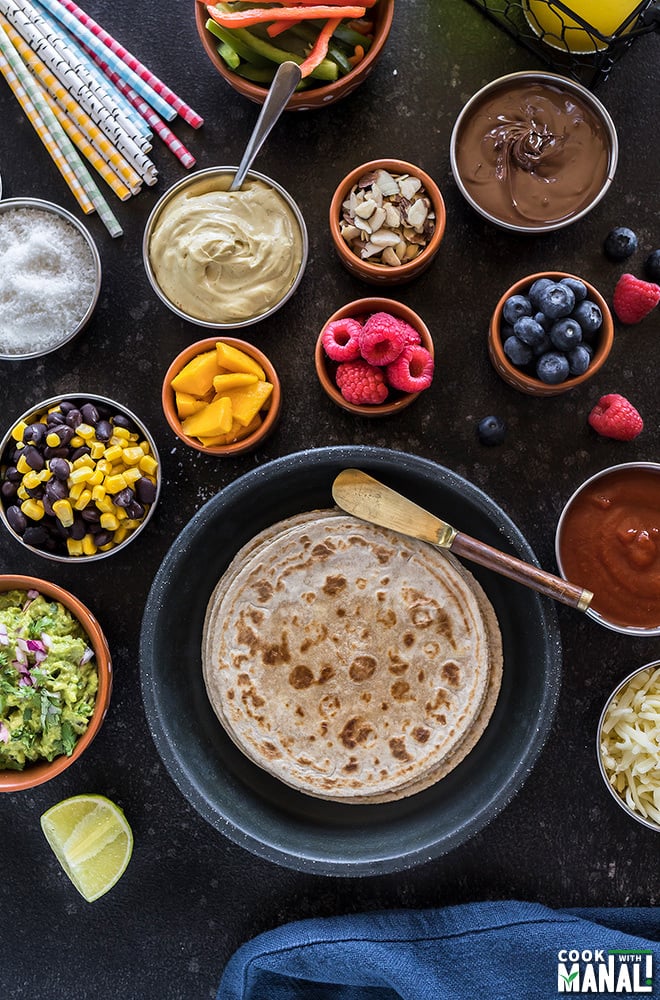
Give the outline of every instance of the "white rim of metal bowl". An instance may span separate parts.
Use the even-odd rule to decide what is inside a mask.
[[[151,519],[159,500],[162,481],[162,470],[159,453],[155,441],[143,421],[125,405],[102,395],[72,391],[54,396],[35,404],[12,422],[0,442],[0,461],[3,457],[14,427],[23,421],[30,422],[28,418],[40,415],[50,407],[65,400],[98,403],[108,406],[130,419],[149,444],[154,458],[158,464],[156,479],[156,495],[141,523],[119,544],[104,552],[98,552],[92,555],[66,556],[44,550],[28,544],[16,533],[7,520],[4,502],[0,502],[0,520],[12,537],[29,551],[45,559],[68,564],[86,564],[109,557],[122,550],[141,533]]]
[[[286,189],[265,174],[252,170],[248,171],[246,178],[258,179],[270,186],[278,192],[293,212],[300,230],[302,241],[302,257],[295,280],[282,298],[268,310],[252,318],[237,322],[223,323],[216,323],[195,317],[178,308],[166,295],[160,287],[157,281],[151,265],[149,247],[153,230],[160,214],[170,200],[184,189],[190,187],[207,178],[224,175],[232,176],[237,172],[238,166],[218,166],[198,171],[178,181],[163,194],[150,213],[145,226],[142,245],[143,262],[150,285],[158,297],[174,314],[187,321],[203,328],[226,331],[242,329],[267,319],[277,311],[290,299],[297,289],[306,269],[309,252],[309,240],[307,228],[300,208]]]
[[[7,361],[23,361],[45,356],[65,346],[81,333],[88,323],[97,305],[100,294],[102,282],[102,267],[99,252],[91,235],[87,229],[77,218],[64,208],[46,200],[34,198],[13,198],[0,200],[0,212],[24,209],[48,212],[58,216],[72,225],[80,234],[86,242],[92,255],[95,277],[95,290],[85,312],[74,329],[68,333],[54,345],[44,350],[37,350],[19,354],[15,353],[7,354],[0,349],[0,360]]]

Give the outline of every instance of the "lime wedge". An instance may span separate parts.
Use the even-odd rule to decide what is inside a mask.
[[[114,886],[124,872],[131,857],[133,846],[133,834],[122,810],[105,796],[91,794],[84,794],[67,798],[54,805],[41,816],[40,821],[44,835],[62,867],[76,888],[89,903],[96,900]]]

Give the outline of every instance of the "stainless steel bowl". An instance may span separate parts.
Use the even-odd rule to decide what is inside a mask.
[[[637,679],[642,672],[649,670],[651,675],[656,669],[660,668],[660,660],[644,665],[631,673],[620,682],[606,701],[599,720],[596,737],[596,752],[599,768],[604,781],[608,790],[617,803],[627,815],[649,829],[660,832],[660,824],[645,816],[637,810],[630,807],[622,796],[613,786],[610,779],[610,774],[603,759],[603,752],[601,747],[603,735],[603,726],[612,703],[620,697],[629,684]],[[655,766],[660,765],[660,759]],[[658,754],[660,758],[660,747]]]
[[[21,353],[4,353],[0,342],[0,360],[21,361],[43,356],[59,349],[74,339],[87,325],[96,307],[100,293],[102,280],[102,272],[100,256],[94,240],[86,228],[78,219],[65,209],[53,203],[41,199],[31,198],[14,198],[0,201],[0,211],[3,215],[19,209],[51,213],[68,222],[82,237],[89,248],[93,263],[95,275],[94,291],[83,315],[74,328],[68,331],[58,340],[46,349],[29,351]]]
[[[466,201],[481,215],[499,227],[523,233],[535,233],[553,231],[576,222],[594,208],[604,196],[612,183],[618,162],[618,139],[614,123],[607,109],[586,87],[571,79],[558,74],[541,71],[521,71],[499,77],[482,88],[469,99],[459,114],[453,128],[450,143],[450,164],[455,181]],[[580,98],[602,122],[609,140],[610,152],[607,174],[600,189],[590,203],[570,217],[536,225],[519,225],[498,217],[482,206],[467,187],[462,178],[457,158],[457,145],[463,125],[484,98],[511,84],[526,81],[560,87],[567,92]]]
[[[566,575],[562,561],[560,547],[561,532],[569,510],[578,495],[592,483],[616,471],[628,469],[646,469],[660,476],[660,463],[648,462],[630,462],[608,467],[591,476],[576,489],[565,504],[557,524],[555,535],[555,556],[560,573],[566,580]],[[653,637],[660,636],[660,627],[645,628],[634,626],[626,626],[611,622],[601,614],[590,608],[585,613],[590,617],[608,629],[631,636]],[[589,580],[580,581],[585,587],[589,587]]]
[[[302,246],[301,260],[295,280],[278,302],[269,309],[244,320],[229,322],[215,322],[201,319],[182,310],[172,301],[159,285],[152,266],[150,256],[150,246],[153,233],[162,212],[171,201],[183,192],[197,187],[206,188],[209,180],[222,177],[233,177],[238,168],[234,166],[218,166],[195,172],[185,177],[167,190],[154,207],[147,221],[144,232],[142,248],[143,262],[151,286],[163,303],[178,316],[194,324],[207,328],[228,331],[242,328],[266,319],[282,307],[298,288],[306,267],[309,250],[309,243],[306,225],[300,209],[289,193],[280,184],[263,174],[250,169],[246,178],[259,180],[276,190],[292,211],[300,231]]]
[[[44,400],[33,406],[13,421],[0,442],[0,470],[6,467],[5,455],[12,436],[12,431],[20,422],[33,423],[52,407],[66,400],[81,404],[87,402],[103,405],[118,414],[122,414],[135,425],[140,434],[148,443],[157,465],[155,498],[150,505],[138,527],[131,531],[123,541],[104,552],[100,551],[90,555],[71,556],[55,553],[27,544],[23,539],[11,526],[7,518],[4,499],[0,500],[0,520],[12,537],[31,552],[53,561],[71,564],[79,563],[84,564],[103,559],[122,550],[139,535],[143,532],[152,517],[160,495],[162,476],[162,469],[156,444],[152,436],[144,424],[129,408],[107,397],[90,393],[71,392],[63,394]]]

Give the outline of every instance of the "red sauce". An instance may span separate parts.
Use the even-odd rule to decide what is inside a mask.
[[[590,607],[614,625],[642,628],[660,627],[660,471],[640,468],[618,469],[600,477],[584,487],[565,512],[559,538],[559,554],[564,575],[572,582],[590,589],[595,594]]]

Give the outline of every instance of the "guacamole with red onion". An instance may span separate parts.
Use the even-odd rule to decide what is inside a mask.
[[[79,622],[62,604],[35,591],[12,590],[0,594],[0,770],[21,770],[32,762],[49,761],[60,755],[71,755],[78,739],[86,730],[94,710],[98,681],[96,662],[86,633]]]

